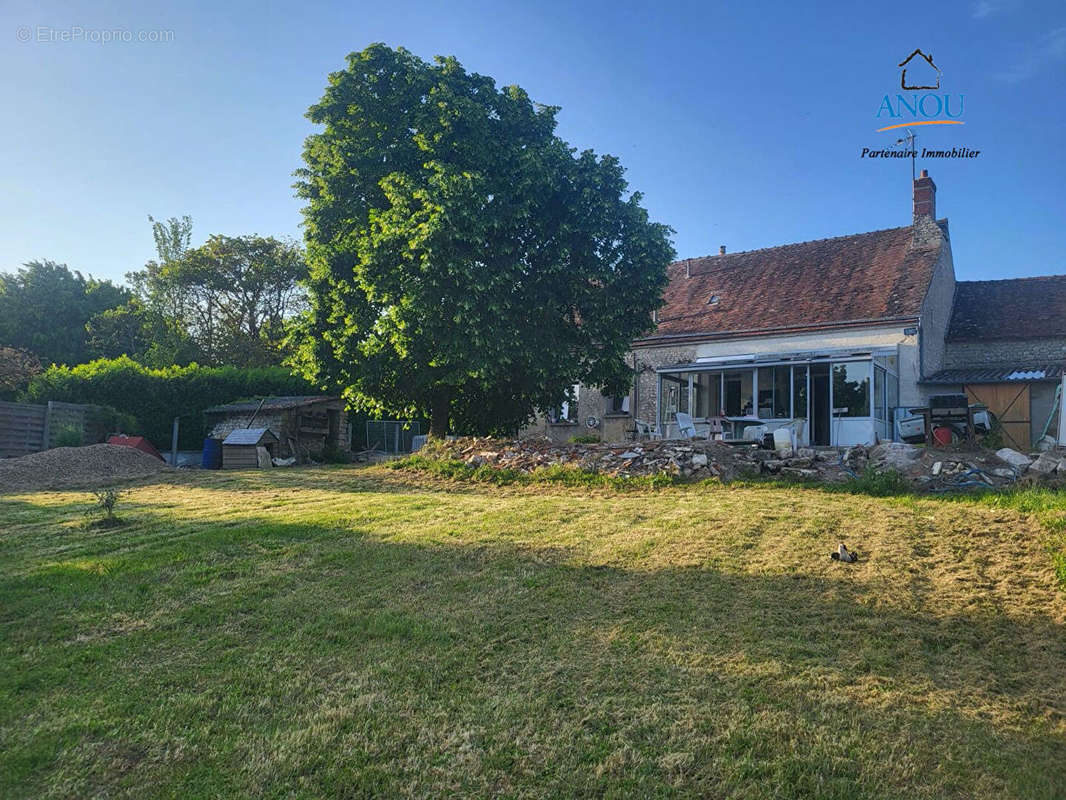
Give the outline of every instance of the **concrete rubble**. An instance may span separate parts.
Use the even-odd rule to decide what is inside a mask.
[[[433,457],[461,460],[470,467],[488,466],[525,472],[556,466],[568,466],[620,477],[631,477],[664,474],[695,480],[711,478],[727,481],[748,477],[767,476],[809,481],[842,482],[862,475],[869,467],[878,472],[896,471],[914,488],[926,491],[948,491],[958,489],[1000,487],[1015,483],[1024,476],[1027,482],[1066,483],[1066,452],[1061,450],[1040,454],[1033,458],[1006,448],[997,452],[951,448],[927,448],[901,443],[883,443],[874,447],[857,446],[848,448],[799,448],[794,452],[731,446],[707,440],[658,440],[622,443],[558,444],[542,439],[504,440],[499,439],[461,438],[431,445]]]

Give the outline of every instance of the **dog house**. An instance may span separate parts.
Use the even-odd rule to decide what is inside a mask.
[[[277,453],[278,437],[267,428],[247,428],[234,430],[227,435],[222,444],[222,469],[252,469],[270,466],[270,461]],[[265,458],[261,458],[261,449],[265,454]]]

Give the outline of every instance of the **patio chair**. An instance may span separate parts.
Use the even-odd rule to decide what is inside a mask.
[[[634,422],[636,427],[637,437],[644,438],[655,440],[661,439],[662,435],[654,424],[643,420],[635,419]]]
[[[690,414],[683,412],[676,412],[675,416],[679,429],[680,437],[688,439],[692,439],[696,438],[696,429]]]
[[[716,417],[708,417],[708,427],[709,425],[708,436],[708,440],[722,440],[724,437],[724,421],[722,417]]]

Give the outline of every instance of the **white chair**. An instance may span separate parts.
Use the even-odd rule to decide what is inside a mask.
[[[690,414],[683,412],[676,412],[675,416],[679,429],[680,437],[688,439],[692,439],[696,438],[696,429]]]
[[[658,429],[652,423],[636,419],[634,421],[638,437],[656,440],[661,439],[662,436]]]
[[[766,433],[770,430],[766,424],[756,424],[745,427],[743,431],[742,438],[747,441],[761,442]]]

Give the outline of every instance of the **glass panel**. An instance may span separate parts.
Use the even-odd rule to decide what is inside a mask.
[[[790,383],[790,368],[786,366],[774,367],[774,405],[773,409],[774,417],[779,419],[790,417],[791,390]]]
[[[675,414],[679,411],[687,411],[688,374],[663,374],[661,378],[660,411],[660,422],[663,426],[675,422]]]
[[[807,372],[808,370],[806,366],[797,366],[793,368],[793,400],[795,408],[793,415],[797,418],[808,418],[807,399]]]
[[[898,377],[889,373],[886,377],[887,391],[887,414],[888,412],[887,420],[890,424],[890,432],[894,424],[894,417],[895,409],[899,404],[899,384]]]
[[[885,363],[887,368],[891,371],[898,373],[898,356],[894,355],[885,357]]]
[[[832,365],[833,417],[870,417],[870,373],[871,361],[861,362],[836,363]]]
[[[749,416],[753,414],[753,383],[754,370],[744,370],[724,373],[724,407],[728,416]]]
[[[772,367],[763,367],[758,370],[758,394],[757,415],[762,419],[767,419],[772,418],[773,390]]]
[[[790,408],[790,368],[786,366],[760,368],[758,375],[759,399],[758,414],[761,419],[789,418]]]
[[[874,416],[876,419],[883,420],[887,419],[885,411],[885,370],[879,366],[875,366],[874,371],[873,398]]]
[[[699,418],[705,418],[718,415],[721,407],[720,394],[720,373],[701,372],[693,374],[693,416]]]

